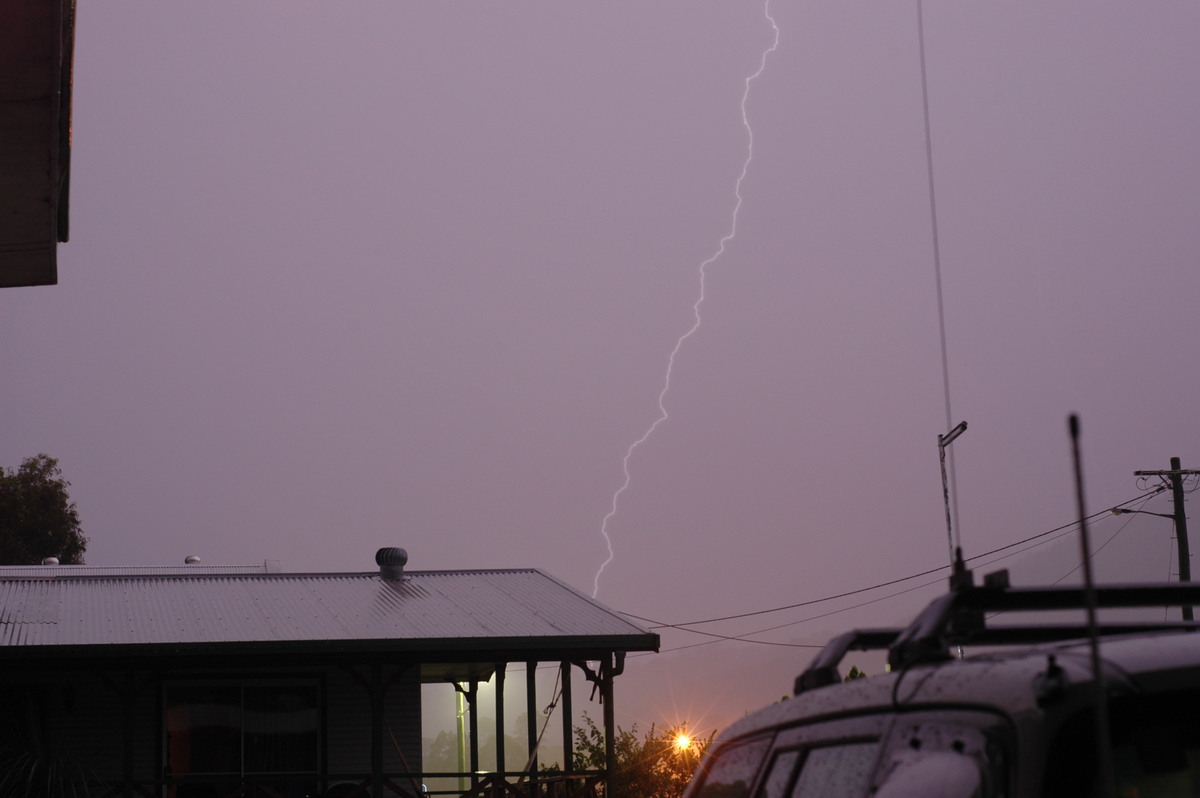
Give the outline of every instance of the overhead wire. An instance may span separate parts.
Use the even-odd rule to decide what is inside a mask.
[[[683,628],[725,621],[770,614],[813,605],[868,592],[944,571],[949,566],[939,566],[903,577],[882,582],[866,587],[782,606],[685,622],[669,623],[627,612],[620,612],[624,616],[651,624],[651,629],[672,628],[695,631]],[[1057,533],[1071,530],[1079,524],[1078,520],[1029,537],[965,559],[968,563],[983,559],[1008,550]],[[1149,498],[1162,492],[1166,488],[1159,488],[1092,514],[1085,520],[1091,520],[1109,514],[1113,508],[1122,508],[1140,501],[1144,503]]]
[[[884,601],[937,584],[942,578],[930,580],[883,596],[800,619],[736,635],[725,635],[686,627],[709,623],[757,616],[816,604],[863,593],[898,584],[945,570],[945,565],[905,577],[834,595],[782,607],[677,624],[667,624],[625,612],[620,613],[627,617],[653,624],[652,629],[672,628],[709,638],[703,641],[662,649],[660,653],[680,651],[728,641],[787,648],[822,649],[824,644],[792,643],[752,639],[753,636],[809,622]],[[975,562],[1018,547],[1026,546],[1003,556],[976,564],[988,565],[1056,540],[1070,533],[1080,522],[1075,521],[966,559],[967,562]],[[544,717],[530,760],[536,755],[562,694],[560,670],[551,691],[551,701],[543,711]],[[1111,513],[1113,508],[1122,508],[1137,503],[1140,510],[1151,498],[1167,490],[1165,485],[1088,516],[1084,520],[1091,520]],[[1092,554],[1093,558],[1126,529],[1133,519],[1128,519]],[[1082,566],[1077,566],[1053,583],[1058,584]],[[649,655],[654,652],[641,652],[628,655],[632,658]],[[537,670],[541,670],[544,664],[538,663]]]
[[[1091,553],[1090,559],[1094,560],[1096,556],[1129,526],[1133,519],[1130,517],[1125,520],[1115,532]],[[1053,584],[1059,584],[1084,566],[1082,562],[1061,577],[1053,582]],[[1145,505],[1151,497],[1149,495],[1138,507],[1135,512]]]
[[[854,590],[784,606],[694,621],[671,624],[629,613],[621,613],[627,617],[648,623],[652,630],[669,628],[711,638],[700,642],[669,648],[662,651],[677,651],[727,641],[743,642],[782,647],[805,648],[820,648],[820,645],[778,642],[752,639],[752,636],[804,623],[888,600],[938,583],[942,578],[930,580],[887,595],[797,620],[735,635],[723,635],[692,628],[699,625],[762,615],[813,605],[868,592],[944,571],[947,566],[940,566],[901,578]],[[965,559],[979,566],[991,564],[1017,555],[1065,536],[1078,526],[1079,521],[1075,521]],[[1113,508],[1123,508],[1138,502],[1140,507],[1167,488],[1160,487],[1087,516],[1085,520],[1091,520],[1111,513]],[[1109,544],[1129,524],[1128,519],[1092,556]],[[1056,581],[1060,582],[1076,569]],[[1010,552],[999,557],[994,555]]]
[[[798,648],[824,648],[821,644],[784,643],[751,639],[751,636],[805,623],[856,609],[910,593],[938,583],[943,579],[938,578],[883,596],[856,604],[832,610],[794,621],[745,633],[739,636],[727,636],[727,640],[760,644],[768,644]],[[722,641],[718,640],[706,640],[706,641],[663,649],[663,653],[707,645]],[[681,629],[696,634],[711,634],[699,630]]]

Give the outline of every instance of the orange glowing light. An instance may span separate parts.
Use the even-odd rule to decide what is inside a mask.
[[[676,750],[681,752],[690,749],[692,745],[692,739],[686,734],[680,734],[676,736],[674,743]]]

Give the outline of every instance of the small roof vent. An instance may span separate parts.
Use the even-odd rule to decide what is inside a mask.
[[[201,558],[196,555],[189,555],[185,557],[184,562],[187,565],[196,565],[201,563]]]
[[[403,576],[403,569],[407,562],[408,556],[406,550],[398,547],[385,547],[378,550],[375,557],[376,562],[380,567],[381,578],[392,580],[400,580]]]
[[[60,560],[56,557],[50,556],[44,558],[41,562],[42,565],[60,565]]]

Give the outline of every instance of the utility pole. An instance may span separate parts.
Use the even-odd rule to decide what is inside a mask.
[[[1171,469],[1164,470],[1134,471],[1135,476],[1157,476],[1169,484],[1172,492],[1174,510],[1173,517],[1175,528],[1179,562],[1179,582],[1191,582],[1190,565],[1190,557],[1186,517],[1184,503],[1183,477],[1200,474],[1200,470],[1185,470],[1181,468],[1181,459],[1173,456],[1170,461]],[[1182,609],[1182,614],[1185,621],[1193,620],[1192,606],[1185,605]]]

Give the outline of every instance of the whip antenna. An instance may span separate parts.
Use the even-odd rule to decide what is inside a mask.
[[[959,524],[955,469],[953,451],[948,449],[949,444],[966,429],[966,421],[951,429],[952,417],[948,351],[940,256],[940,245],[933,162],[930,110],[927,74],[922,0],[918,0],[917,5],[919,54],[930,214],[933,262],[935,280],[946,429],[951,430],[945,435],[938,435],[938,443],[946,518],[950,563],[953,568],[955,560],[955,543],[953,530],[958,530],[958,547],[961,548],[961,528]]]

